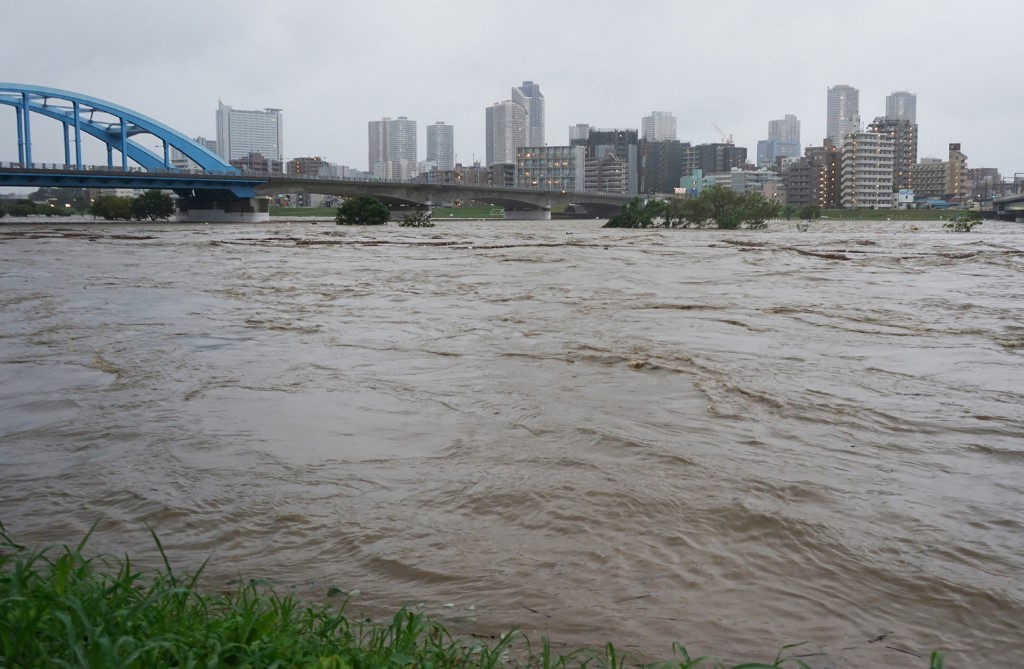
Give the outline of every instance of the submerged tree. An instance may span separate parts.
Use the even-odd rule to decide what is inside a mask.
[[[158,190],[147,190],[134,198],[132,202],[132,217],[137,220],[148,219],[152,221],[169,218],[175,214],[174,200],[165,192]]]
[[[952,218],[950,222],[944,224],[943,228],[956,232],[970,232],[976,226],[983,222],[981,213],[977,211],[966,211],[958,214]]]
[[[432,216],[430,212],[419,211],[405,215],[399,225],[402,227],[433,227],[435,225],[431,219]]]
[[[624,205],[618,214],[611,218],[603,227],[610,228],[647,228],[656,227],[655,219],[663,215],[666,209],[666,203],[659,200],[650,200],[642,204],[638,197],[634,197],[631,201]]]
[[[133,215],[133,198],[117,196],[100,196],[94,200],[90,208],[90,212],[95,216],[101,217],[107,220],[130,220]]]
[[[696,198],[674,198],[668,205],[666,213],[666,224],[670,227],[713,227],[721,229],[762,229],[766,227],[766,220],[780,216],[782,206],[765,198],[762,194],[755,192],[738,193],[718,185],[703,190]]]
[[[387,223],[390,217],[390,210],[377,199],[367,196],[357,196],[348,199],[337,209],[336,224],[341,225],[382,225]]]

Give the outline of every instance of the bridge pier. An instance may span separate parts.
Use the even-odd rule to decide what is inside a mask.
[[[185,222],[217,222],[250,223],[269,222],[270,218],[269,209],[270,197],[257,197],[229,200],[217,200],[201,198],[179,198],[178,203],[179,212],[178,220]]]
[[[551,212],[550,208],[538,209],[513,209],[505,208],[504,217],[507,220],[551,220]]]

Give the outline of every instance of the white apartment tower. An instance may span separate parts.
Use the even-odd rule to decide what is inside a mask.
[[[454,133],[453,126],[445,124],[442,120],[426,127],[426,161],[435,163],[437,170],[444,171],[453,170],[455,166],[454,141]]]
[[[669,112],[663,111],[652,111],[651,115],[642,117],[641,130],[641,138],[651,141],[677,140],[677,120],[675,116]]]
[[[527,145],[535,147],[545,146],[545,100],[538,84],[531,81],[524,81],[521,86],[512,88],[511,100],[521,105],[527,112],[528,122]],[[514,163],[515,153],[513,149],[512,156]]]
[[[888,119],[909,120],[912,124],[917,124],[916,117],[916,94],[904,91],[896,91],[886,97],[886,112],[885,117]]]
[[[217,154],[227,161],[249,157],[249,153],[259,153],[267,160],[283,161],[283,143],[282,110],[270,108],[259,110],[237,110],[219,101],[216,114]]]
[[[832,140],[835,146],[841,146],[845,135],[860,131],[859,122],[859,90],[851,86],[845,85],[837,85],[828,89],[827,96],[827,112],[826,137]]]
[[[893,198],[895,141],[885,133],[863,132],[849,133],[842,145],[840,163],[840,189],[841,203],[844,208],[869,209],[889,209],[893,207]]]
[[[486,158],[487,166],[498,164],[514,164],[516,160],[516,148],[529,146],[528,115],[527,110],[520,104],[511,100],[506,100],[486,108]]]

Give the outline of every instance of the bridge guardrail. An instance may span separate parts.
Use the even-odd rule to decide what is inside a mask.
[[[570,194],[560,189],[552,189],[537,187],[523,187],[468,183],[426,182],[384,178],[356,178],[328,176],[273,174],[251,170],[241,170],[233,172],[180,168],[160,168],[148,169],[140,167],[130,167],[126,170],[121,168],[102,165],[83,166],[80,170],[74,165],[55,163],[33,163],[29,165],[13,162],[0,162],[0,169],[17,170],[56,170],[66,172],[76,172],[122,174],[141,174],[178,176],[221,177],[247,179],[272,180],[276,178],[294,180],[323,181],[364,184],[402,184],[412,186],[432,186],[484,191],[529,192],[542,192],[564,194]],[[571,191],[580,195],[622,197],[623,193],[599,191]]]

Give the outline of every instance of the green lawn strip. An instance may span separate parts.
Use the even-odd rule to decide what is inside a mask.
[[[516,667],[538,668],[579,667],[618,669],[625,667],[726,669],[714,658],[690,656],[682,645],[674,644],[672,661],[644,664],[620,654],[612,644],[557,655],[545,637],[534,647],[525,636],[512,632],[492,642],[458,638],[426,615],[402,609],[388,621],[355,620],[344,613],[345,606],[320,606],[304,603],[251,580],[226,593],[204,592],[197,584],[204,569],[192,574],[174,573],[156,534],[152,536],[164,559],[164,568],[153,572],[136,572],[129,558],[85,557],[82,552],[88,536],[78,546],[29,550],[13,543],[0,524],[0,667],[24,669],[71,667],[118,669],[173,667],[218,667],[348,669],[424,667],[430,669]],[[785,646],[770,664],[744,663],[731,669],[810,668],[804,661],[786,656],[793,646]],[[943,659],[937,654],[932,657],[931,669],[941,669]]]

